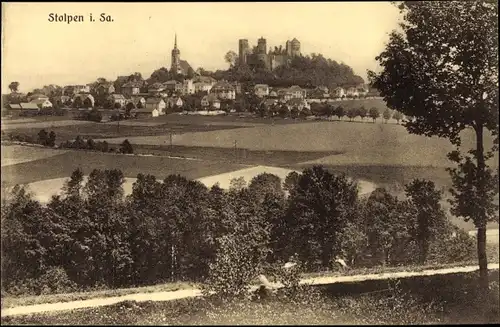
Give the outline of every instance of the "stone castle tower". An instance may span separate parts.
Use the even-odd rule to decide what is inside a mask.
[[[249,65],[256,64],[259,62],[264,62],[266,68],[271,70],[283,65],[287,65],[293,57],[299,56],[301,55],[300,42],[295,38],[291,40],[287,40],[284,51],[279,50],[279,51],[269,49],[269,53],[267,53],[267,40],[262,37],[257,40],[257,45],[254,49],[254,51],[250,50],[248,39],[240,39],[238,45],[239,65]]]
[[[171,72],[174,72],[179,73],[182,71],[180,63],[180,51],[177,47],[177,35],[175,34],[174,48],[172,49],[171,56]]]

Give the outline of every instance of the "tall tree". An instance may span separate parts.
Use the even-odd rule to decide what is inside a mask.
[[[403,117],[401,113],[399,111],[395,111],[392,118],[396,120],[397,122],[397,124],[399,124]]]
[[[383,117],[385,121],[386,124],[388,121],[392,116],[391,112],[389,108],[386,108],[383,113]]]
[[[422,265],[426,261],[430,243],[444,228],[446,221],[446,216],[444,211],[441,207],[440,203],[442,196],[441,192],[435,188],[435,184],[431,181],[415,179],[409,184],[405,185],[405,192],[411,204],[415,211],[416,220],[411,233],[419,248],[419,261]]]
[[[497,217],[497,207],[493,202],[494,196],[498,193],[497,184],[498,175],[493,173],[487,165],[487,159],[493,154],[485,149],[484,139],[486,131],[490,131],[496,138],[492,151],[497,150],[498,134],[498,3],[493,1],[401,2],[398,7],[403,16],[400,31],[393,31],[385,49],[376,59],[384,69],[380,73],[368,72],[373,86],[379,90],[390,108],[400,111],[412,119],[404,124],[410,133],[448,138],[456,147],[460,145],[460,132],[471,127],[475,134],[476,147],[465,156],[459,155],[458,150],[449,157],[458,164],[458,168],[450,170],[454,185],[452,202],[454,214],[472,220],[477,228],[478,255],[481,288],[485,293],[488,288],[488,278],[486,248],[486,223]]]
[[[356,184],[343,175],[335,176],[321,166],[316,166],[304,170],[300,176],[296,186],[290,191],[288,211],[284,222],[287,232],[281,242],[284,246],[285,242],[289,250],[288,254],[298,253],[301,260],[310,267],[314,267],[319,261],[321,267],[327,268],[336,254],[340,252],[339,236],[346,223],[347,213],[352,210],[357,200],[358,193]]]
[[[16,81],[9,83],[9,86],[8,86],[12,93],[14,93],[18,92],[19,87],[20,83]]]
[[[371,109],[370,107],[368,114],[375,124],[376,119],[380,116],[380,114],[377,108],[373,107]]]
[[[368,111],[367,110],[364,106],[360,106],[360,108],[358,110],[358,114],[363,121],[367,115]]]
[[[238,56],[233,50],[229,51],[225,54],[224,58],[227,63],[229,63],[230,67],[234,67],[236,64],[238,60]]]

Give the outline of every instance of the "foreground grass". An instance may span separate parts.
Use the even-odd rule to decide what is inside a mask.
[[[71,293],[22,296],[5,295],[2,299],[2,308],[8,308],[22,306],[63,302],[67,302],[100,298],[104,298],[128,295],[132,294],[174,291],[199,288],[200,284],[183,282],[175,282],[142,287],[105,290],[99,290],[84,292],[75,292]],[[330,277],[349,276],[370,274],[389,273],[411,271],[421,271],[431,269],[439,269],[473,265],[478,264],[475,260],[456,263],[417,265],[390,267],[357,268],[341,271],[325,271],[301,274],[303,279],[322,277]],[[493,260],[491,257],[494,253],[490,252],[490,263],[498,262],[498,250],[496,251],[497,259]],[[261,283],[257,277],[250,283],[257,286]],[[276,282],[273,276],[267,276],[270,282]]]
[[[483,303],[479,303],[476,292],[477,282],[473,274],[458,274],[445,276],[416,278],[402,283],[392,283],[387,292],[364,292],[346,296],[338,296],[326,289],[305,287],[290,297],[285,297],[282,291],[275,297],[263,300],[241,299],[225,303],[212,298],[195,298],[164,302],[145,302],[137,303],[132,301],[122,302],[112,306],[74,310],[66,312],[7,317],[3,319],[2,324],[10,325],[17,324],[62,324],[73,325],[82,324],[111,325],[115,324],[134,325],[238,325],[290,324],[295,325],[308,324],[426,324],[473,323],[496,323],[500,322],[498,308],[498,281],[492,283],[491,292]],[[498,280],[498,271],[489,278]]]

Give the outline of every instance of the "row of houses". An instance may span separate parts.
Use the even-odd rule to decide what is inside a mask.
[[[373,89],[369,89],[366,85],[360,85],[353,87],[346,88],[340,87],[336,87],[330,91],[326,86],[319,86],[313,89],[308,90],[295,85],[288,88],[273,89],[266,84],[256,84],[254,87],[254,94],[261,98],[277,98],[284,99],[285,101],[296,98],[300,98],[304,99],[309,98],[321,99],[336,98],[354,97],[378,96],[377,91]]]

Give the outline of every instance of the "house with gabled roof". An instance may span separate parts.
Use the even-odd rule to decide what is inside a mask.
[[[142,83],[140,82],[131,81],[126,83],[121,86],[121,92],[124,96],[129,97],[140,93],[140,88],[142,87]]]
[[[215,108],[216,109],[220,109],[221,103],[220,101],[215,94],[208,94],[210,95],[205,95],[201,100],[201,106],[205,109]]]
[[[145,109],[149,110],[152,114],[155,109],[158,111],[158,115],[163,115],[165,114],[166,104],[164,100],[160,98],[156,97],[151,97],[153,98],[149,98],[146,100]]]
[[[254,92],[257,97],[264,97],[269,96],[269,86],[266,84],[256,84],[254,87]]]
[[[234,100],[236,97],[236,91],[234,86],[230,83],[226,81],[219,81],[211,88],[210,93],[216,95],[218,99],[225,99]]]
[[[118,103],[119,103],[121,107],[125,106],[127,101],[127,99],[121,94],[114,93],[114,94],[109,95],[107,99],[110,101],[113,107]]]

